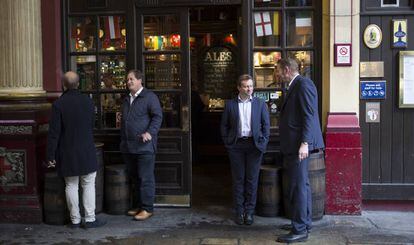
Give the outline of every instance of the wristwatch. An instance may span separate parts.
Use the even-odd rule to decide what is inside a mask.
[[[308,145],[308,143],[306,142],[302,142],[303,145]]]

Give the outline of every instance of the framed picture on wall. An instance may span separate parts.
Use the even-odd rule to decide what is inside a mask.
[[[414,73],[412,72],[414,69],[414,51],[400,51],[399,54],[399,100],[398,98],[399,104],[399,108],[414,108]]]
[[[407,35],[408,37],[407,29],[408,31],[407,24],[407,19],[393,19],[392,22],[392,48],[406,48],[407,46]]]

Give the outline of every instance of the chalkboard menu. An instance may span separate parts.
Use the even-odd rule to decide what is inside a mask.
[[[229,48],[220,46],[207,49],[202,55],[202,61],[201,59],[202,69],[201,73],[202,77],[202,88],[203,92],[210,95],[210,98],[216,98],[227,99],[231,97],[235,93],[236,89],[237,76],[236,71],[236,60],[235,53]]]

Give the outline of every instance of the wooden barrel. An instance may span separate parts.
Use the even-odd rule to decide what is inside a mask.
[[[104,184],[104,172],[103,151],[103,143],[95,143],[96,151],[97,163],[98,167],[95,179],[95,213],[99,213],[102,212],[103,208],[103,204]],[[81,215],[84,216],[84,212],[82,192],[82,187],[80,183],[79,184],[79,206]]]
[[[105,209],[108,214],[124,214],[128,211],[129,207],[129,180],[126,165],[122,164],[117,165],[105,166]]]
[[[309,178],[312,194],[312,220],[318,220],[322,218],[324,214],[325,200],[325,169],[324,152],[320,151],[316,153],[310,154],[309,159],[309,165],[308,170]],[[291,217],[290,208],[291,208],[288,201],[287,191],[288,185],[288,176],[283,172],[282,182],[283,190],[283,200],[285,216],[289,219]]]
[[[260,216],[269,217],[274,217],[278,216],[280,212],[281,194],[281,186],[279,174],[280,170],[276,166],[270,165],[263,165],[260,169],[257,198],[256,210],[256,214]]]
[[[65,183],[63,178],[58,176],[56,172],[49,172],[45,174],[44,183],[43,209],[44,219],[44,223],[52,225],[63,225],[69,221],[69,214],[66,203],[65,190]]]

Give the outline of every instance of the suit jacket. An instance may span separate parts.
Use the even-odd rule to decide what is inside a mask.
[[[298,75],[292,82],[285,97],[280,114],[280,122],[279,127],[281,152],[284,154],[298,154],[299,149],[301,142],[308,142],[309,151],[324,148],[324,145],[321,131],[318,110],[318,97],[316,88],[313,82],[309,79]]]
[[[130,104],[130,97],[126,95],[122,107],[121,135],[120,152],[125,153],[139,154],[148,153],[155,153],[157,144],[158,133],[162,123],[162,109],[158,97],[151,91],[145,88],[144,87],[140,94],[134,100],[132,104]],[[146,132],[150,133],[152,140],[144,143],[140,135]]]
[[[95,118],[94,105],[91,99],[87,95],[81,94],[77,89],[71,89],[64,92],[60,98],[53,103],[51,119],[49,123],[47,154],[48,161],[56,160],[56,165],[57,171],[60,176],[76,176],[85,175],[90,173],[96,171],[98,167],[97,163],[96,152],[93,135],[93,130]]]
[[[261,99],[253,97],[252,101],[251,110],[251,125],[252,135],[256,148],[262,152],[265,152],[269,140],[270,130],[269,115],[266,103]],[[221,134],[223,142],[226,148],[230,148],[237,143],[238,136],[239,130],[239,115],[238,98],[235,98],[226,102],[224,111],[222,116],[221,123]]]

